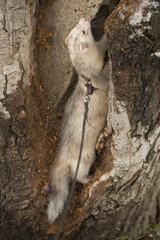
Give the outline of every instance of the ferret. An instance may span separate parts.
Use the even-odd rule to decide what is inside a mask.
[[[48,218],[50,223],[54,222],[55,220],[62,211],[68,195],[70,181],[74,178],[77,165],[80,148],[82,129],[84,114],[84,102],[87,89],[85,85],[88,79],[89,79],[94,89],[93,93],[90,97],[88,114],[85,131],[84,142],[79,169],[76,180],[83,184],[87,184],[90,180],[89,171],[95,159],[95,148],[98,136],[103,128],[107,118],[108,104],[108,90],[110,69],[108,63],[104,66],[103,62],[104,56],[104,46],[101,47],[101,43],[94,40],[91,30],[91,25],[86,19],[82,18],[74,29],[70,33],[66,39],[65,44],[67,45],[69,52],[71,61],[78,74],[78,83],[73,93],[66,104],[62,123],[59,146],[59,152],[51,172],[51,187],[52,195],[47,210]]]

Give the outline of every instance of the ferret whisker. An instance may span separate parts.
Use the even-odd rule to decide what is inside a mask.
[[[93,129],[97,129],[95,127],[90,124],[88,119],[87,117],[87,122],[91,128],[92,127]]]
[[[99,29],[95,28],[92,28],[92,32],[94,30],[95,31],[96,29],[98,33],[104,33],[104,30]]]
[[[98,27],[98,26],[93,24],[92,26],[91,24],[91,28],[98,29],[98,30],[102,30],[104,28],[102,27]]]
[[[95,19],[91,21],[91,25],[97,23],[95,24],[100,23],[101,23],[103,22],[99,19]]]
[[[96,29],[100,29],[99,30],[103,29],[101,26],[101,28],[95,25],[92,25],[91,27]]]
[[[97,22],[93,22],[92,21],[91,26],[95,26],[94,25],[96,26],[100,24]]]

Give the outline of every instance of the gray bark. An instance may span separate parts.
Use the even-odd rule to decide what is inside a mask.
[[[36,1],[12,0],[0,0],[0,179],[1,193],[0,204],[1,208],[0,215],[0,239],[35,239],[44,234],[43,224],[43,219],[40,227],[40,220],[42,211],[45,212],[44,206],[46,198],[42,196],[40,178],[43,179],[43,174],[41,169],[46,163],[41,160],[45,158],[45,149],[42,153],[42,148],[45,144],[44,135],[42,130],[43,124],[39,111],[39,102],[36,101],[36,94],[40,93],[33,84],[34,65],[33,58],[33,36],[35,27]],[[41,92],[41,103],[43,100],[43,95]],[[47,108],[48,106],[43,107]]]
[[[156,220],[159,214],[160,200],[160,177],[159,179],[160,169],[159,165],[160,161],[160,103],[159,60],[158,56],[160,40],[158,29],[160,18],[160,7],[158,2],[148,3],[146,1],[134,2],[121,1],[117,8],[107,20],[105,26],[109,39],[109,51],[112,64],[112,75],[110,85],[108,124],[112,135],[112,144],[110,145],[111,157],[109,152],[106,148],[107,161],[113,161],[114,166],[110,172],[101,176],[90,188],[88,198],[85,204],[85,217],[78,233],[76,230],[72,239],[113,239],[118,236],[126,236],[127,239],[134,239],[146,231],[147,227]],[[71,239],[71,234],[67,239]]]

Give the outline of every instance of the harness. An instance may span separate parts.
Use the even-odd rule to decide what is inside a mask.
[[[95,89],[96,90],[98,89],[94,87],[91,83],[90,79],[85,77],[86,76],[82,75],[80,76],[88,82],[85,84],[85,86],[87,89],[87,91],[88,95],[92,95]]]

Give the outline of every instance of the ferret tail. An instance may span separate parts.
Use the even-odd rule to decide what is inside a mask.
[[[63,162],[63,164],[58,166],[53,170],[52,175],[51,186],[53,190],[53,196],[50,200],[47,210],[48,219],[50,223],[53,223],[62,211],[68,195],[69,191],[68,189],[70,180],[69,173],[69,166],[67,163],[66,166]],[[54,193],[55,191],[55,195]]]

